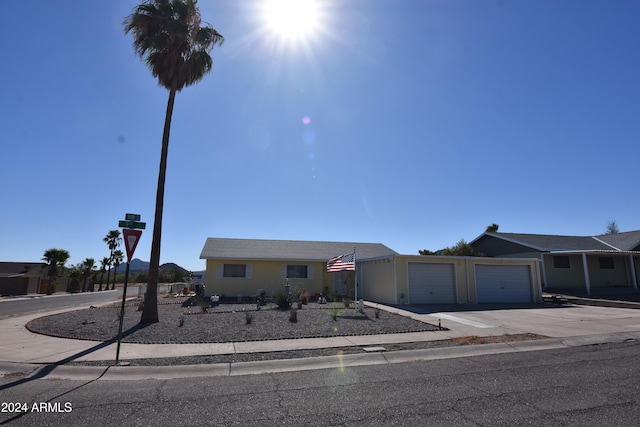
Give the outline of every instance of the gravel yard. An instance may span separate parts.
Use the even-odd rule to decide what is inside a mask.
[[[125,311],[122,342],[131,343],[211,343],[340,336],[414,332],[438,330],[437,326],[421,322],[373,308],[366,307],[362,313],[353,308],[347,308],[341,303],[318,304],[311,303],[296,311],[297,322],[291,322],[292,310],[282,311],[271,303],[256,310],[256,304],[221,304],[203,313],[201,308],[193,299],[179,298],[161,299],[158,307],[159,323],[143,326],[139,325],[141,313],[138,309],[138,302],[128,302]],[[26,326],[33,332],[54,336],[99,341],[108,341],[118,337],[120,305],[108,307],[84,309],[35,319]]]
[[[437,326],[417,321],[367,306],[362,313],[353,308],[345,308],[342,303],[317,304],[311,303],[296,311],[297,322],[290,322],[291,311],[281,311],[272,304],[257,310],[255,304],[223,304],[210,308],[206,314],[192,299],[179,297],[159,300],[159,323],[142,327],[138,324],[141,314],[138,310],[139,301],[129,301],[126,306],[123,328],[123,342],[134,343],[206,343],[318,337],[396,333],[440,330]],[[99,341],[117,340],[119,321],[120,303],[107,307],[86,309],[33,319],[26,327],[33,332],[59,337]],[[130,360],[131,365],[144,366],[157,366],[226,363],[281,359],[303,358],[344,354],[363,353],[363,348],[359,346],[349,347],[291,350],[260,353],[242,353],[165,358],[161,357]],[[527,340],[544,338],[529,334],[519,334],[494,337],[464,337],[446,340],[396,343],[383,346],[388,351],[421,349],[464,345]],[[70,365],[103,365],[109,361],[90,362],[66,362]]]

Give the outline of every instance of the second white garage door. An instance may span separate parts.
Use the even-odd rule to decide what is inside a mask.
[[[408,264],[409,298],[409,304],[442,304],[455,303],[455,284],[454,265],[441,263],[409,263]]]
[[[531,277],[530,266],[526,265],[476,265],[475,267],[477,298],[478,303],[527,303],[532,302],[531,289]]]

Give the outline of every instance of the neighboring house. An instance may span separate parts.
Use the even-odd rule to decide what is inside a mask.
[[[23,295],[33,293],[44,292],[45,290],[41,289],[41,285],[44,280],[44,271],[45,263],[19,262],[0,262],[0,295]]]
[[[208,238],[199,258],[206,260],[206,282],[205,295],[217,295],[229,297],[238,297],[255,296],[262,290],[271,295],[288,287],[293,294],[304,289],[312,296],[321,293],[355,296],[355,277],[352,271],[330,273],[326,272],[326,262],[334,256],[356,252],[356,259],[381,257],[396,254],[393,250],[381,244],[373,243],[324,242],[314,241],[272,240]]]
[[[493,258],[402,255],[381,244],[301,241],[230,239],[208,238],[200,256],[207,264],[205,294],[232,297],[256,296],[262,289],[270,295],[289,286],[292,294],[305,289],[313,296],[320,293],[355,298],[357,282],[357,297],[371,301],[392,304],[431,304],[517,302],[528,303],[541,301],[540,273],[537,259],[499,259]],[[352,253],[356,248],[356,271],[327,272],[327,261],[335,256]]]
[[[542,260],[542,281],[544,289],[558,289],[585,290],[588,295],[595,288],[628,287],[637,289],[640,272],[640,230],[621,233],[593,236],[571,236],[486,232],[470,243],[476,251],[492,257],[515,258],[536,258]]]

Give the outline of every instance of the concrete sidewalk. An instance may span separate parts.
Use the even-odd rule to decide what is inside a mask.
[[[472,345],[432,349],[369,353],[313,358],[182,366],[151,367],[129,366],[63,366],[69,361],[105,361],[105,365],[114,363],[117,344],[59,338],[30,333],[24,326],[30,320],[46,314],[40,313],[0,320],[0,336],[3,344],[0,348],[0,375],[26,373],[41,377],[84,379],[111,379],[166,378],[217,375],[238,375],[289,370],[316,369],[337,366],[354,366],[361,364],[394,363],[402,361],[464,356],[515,351],[527,351],[597,343],[640,339],[640,310],[630,308],[577,305],[564,306],[549,304],[508,306],[470,305],[409,307],[392,307],[375,304],[369,305],[431,324],[440,324],[450,330],[412,333],[227,343],[181,344],[121,344],[120,360],[128,360],[146,358],[269,352],[304,349],[333,348],[352,346],[382,346],[394,343],[443,340],[467,336],[492,336],[527,333],[545,336],[549,339],[512,343]],[[52,314],[70,310],[66,309],[45,313]]]

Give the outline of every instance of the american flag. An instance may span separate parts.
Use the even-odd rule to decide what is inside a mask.
[[[355,271],[355,251],[354,253],[337,256],[330,259],[327,263],[327,272],[351,271]]]

